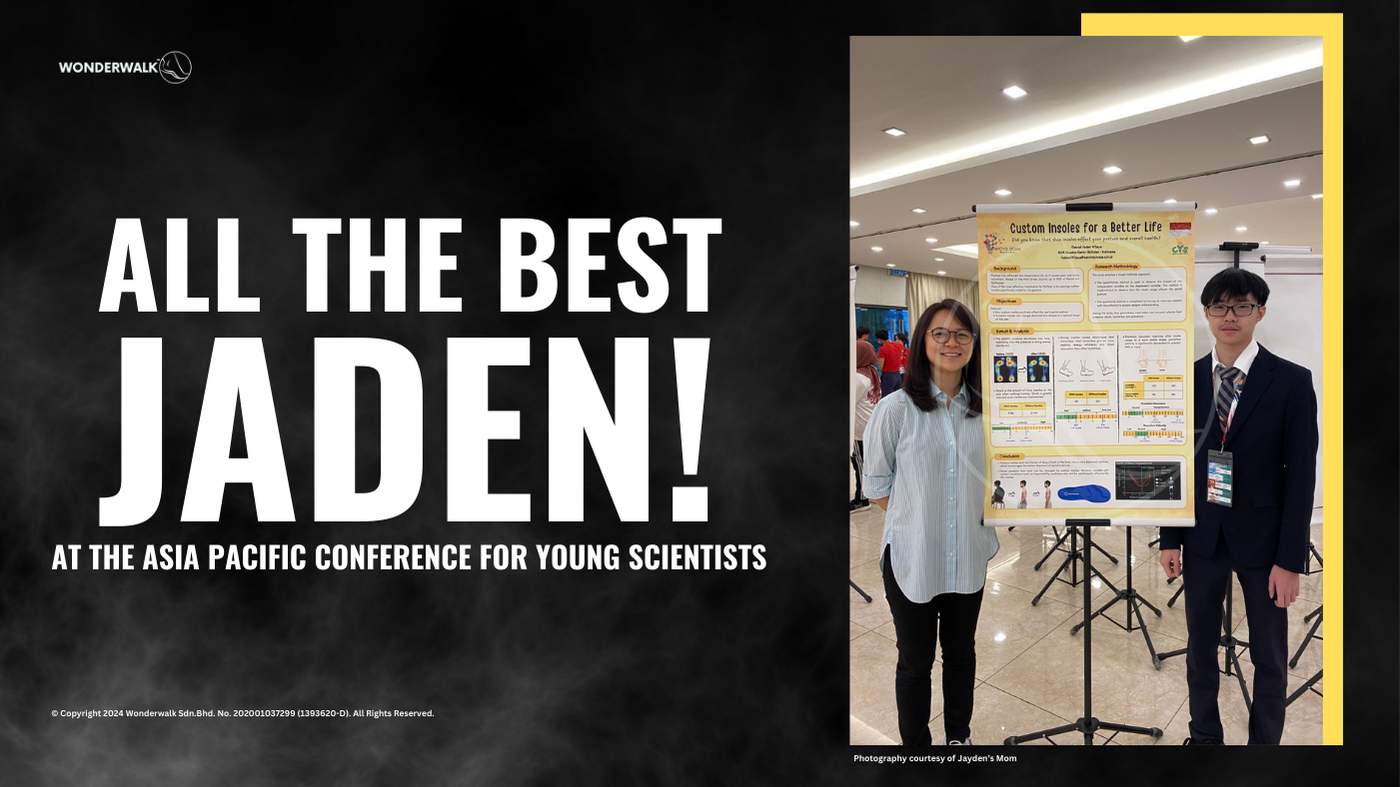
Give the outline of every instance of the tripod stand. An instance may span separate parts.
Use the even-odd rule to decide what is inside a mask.
[[[866,593],[852,580],[848,580],[851,587],[857,591],[865,600],[868,603],[872,603],[872,597]]]
[[[1308,550],[1305,554],[1305,561],[1303,575],[1311,575],[1315,573],[1320,573],[1323,569],[1323,562],[1320,554],[1316,549],[1315,545],[1310,539],[1308,547]],[[1318,567],[1315,572],[1310,565],[1313,557],[1317,559]]]
[[[1313,639],[1323,640],[1321,636],[1316,635],[1316,632],[1322,623],[1322,612],[1323,606],[1319,604],[1319,607],[1305,617],[1304,622],[1311,620],[1316,616],[1316,620],[1293,657],[1289,662],[1289,667],[1296,667],[1299,660],[1307,647]]]
[[[1301,655],[1313,639],[1322,640],[1321,636],[1315,635],[1322,622],[1322,604],[1316,609],[1304,617],[1305,622],[1316,616],[1316,620],[1293,657],[1289,662],[1289,667],[1296,667]],[[1291,704],[1310,689],[1321,696],[1321,691],[1312,688],[1322,677],[1323,670],[1320,670],[1286,699],[1285,707]]]
[[[1084,644],[1084,715],[1071,724],[1018,736],[1012,736],[1005,739],[1005,745],[1013,745],[1062,733],[1077,731],[1084,735],[1084,745],[1092,746],[1095,732],[1102,730],[1148,735],[1159,739],[1163,733],[1161,729],[1140,727],[1101,721],[1092,716],[1092,682],[1091,615],[1089,611],[1091,590],[1088,578],[1093,570],[1091,563],[1092,536],[1090,531],[1093,526],[1105,527],[1111,524],[1109,519],[1068,519],[1067,527],[1083,526],[1086,546],[1082,553],[1085,564],[1085,580],[1083,584]]]
[[[1065,559],[1043,588],[1033,599],[1031,603],[1034,607],[1068,566],[1071,570],[1071,579],[1066,583],[1074,586],[1081,583],[1078,577],[1078,563],[1083,553],[1085,562],[1084,580],[1087,582],[1091,575],[1098,577],[1103,584],[1117,593],[1118,589],[1103,576],[1092,564],[1087,555],[1091,548],[1099,548],[1093,544],[1086,530],[1084,550],[1080,550],[1078,544],[1078,530],[1075,525],[1068,523],[1084,521],[1100,522],[1104,520],[1067,520],[1066,536],[1061,536],[1061,542],[1067,536],[1071,541],[1071,547]],[[1117,558],[1104,553],[1112,562],[1117,563]],[[1042,564],[1046,558],[1042,558]]]
[[[1248,643],[1233,636],[1234,623],[1232,614],[1234,577],[1232,573],[1227,580],[1222,627],[1223,631],[1217,647],[1225,648],[1226,659],[1223,674],[1237,677],[1247,709],[1252,709],[1250,694],[1239,666],[1239,658],[1235,648],[1245,649],[1249,647]],[[1185,654],[1188,650],[1185,648],[1157,654],[1154,666],[1160,670],[1160,663],[1166,659]],[[1178,597],[1185,588],[1183,571],[1183,587],[1177,591]],[[1177,599],[1174,595],[1172,602]]]
[[[1155,669],[1160,670],[1160,662],[1145,625],[1140,607],[1145,605],[1160,618],[1161,611],[1141,597],[1133,587],[1132,580],[1132,565],[1131,526],[1127,526],[1127,590],[1118,590],[1113,598],[1090,616],[1089,620],[1098,617],[1119,601],[1125,601],[1127,626],[1120,624],[1112,618],[1107,618],[1113,623],[1128,632],[1134,631],[1133,618],[1137,618],[1137,629],[1141,630]],[[1086,623],[1076,624],[1071,630],[1071,635],[1076,634]]]
[[[1036,563],[1034,570],[1039,571],[1043,565],[1055,551],[1062,551],[1061,547],[1065,540],[1073,536],[1072,547],[1077,543],[1077,533],[1068,528],[1064,533],[1060,533],[1057,528],[1051,527],[1056,536],[1056,540],[1050,551]],[[1118,559],[1095,544],[1094,549],[1099,549],[1100,553],[1117,566]],[[1078,586],[1078,579],[1072,579],[1070,585]],[[1072,577],[1077,572],[1072,567]],[[1014,529],[1008,527],[1008,532]]]

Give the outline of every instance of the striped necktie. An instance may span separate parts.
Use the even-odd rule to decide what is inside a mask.
[[[1217,414],[1224,434],[1229,423],[1230,411],[1232,403],[1240,394],[1245,380],[1245,374],[1237,368],[1217,364],[1215,370],[1221,381],[1216,396],[1216,404]]]

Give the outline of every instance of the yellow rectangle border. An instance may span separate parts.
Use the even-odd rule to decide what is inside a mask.
[[[1082,14],[1081,36],[1163,36],[1167,35],[1236,36],[1321,36],[1325,61],[1323,77],[1324,222],[1324,287],[1322,328],[1325,353],[1323,383],[1324,400],[1334,404],[1324,408],[1323,430],[1324,504],[1323,532],[1328,566],[1323,573],[1325,603],[1333,604],[1328,620],[1324,665],[1328,690],[1323,693],[1323,743],[1329,745],[1343,744],[1343,503],[1344,458],[1343,453],[1344,408],[1336,404],[1344,401],[1343,319],[1329,319],[1329,315],[1340,315],[1343,295],[1343,168],[1343,14]]]

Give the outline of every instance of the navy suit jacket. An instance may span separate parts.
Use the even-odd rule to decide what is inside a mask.
[[[1196,527],[1190,528],[1161,528],[1161,549],[1178,549],[1184,544],[1189,551],[1212,556],[1222,533],[1232,559],[1243,568],[1262,569],[1277,565],[1292,572],[1303,572],[1314,497],[1318,441],[1316,397],[1309,370],[1274,355],[1261,345],[1247,376],[1223,450],[1233,452],[1233,505],[1229,508],[1205,501],[1208,451],[1221,449],[1222,427],[1215,413],[1211,355],[1196,361],[1194,390],[1196,445],[1195,468]]]

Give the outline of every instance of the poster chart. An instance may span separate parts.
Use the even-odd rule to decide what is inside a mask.
[[[1077,205],[978,205],[980,312],[988,525],[1060,524],[1067,518],[1106,518],[1140,524],[1190,525],[1194,523],[1192,403],[1194,203],[1097,203]]]

